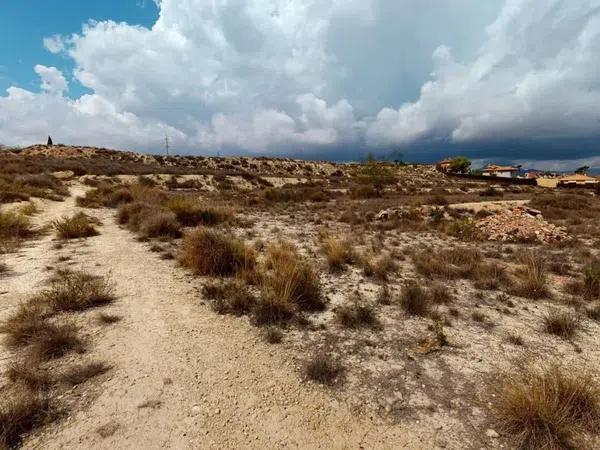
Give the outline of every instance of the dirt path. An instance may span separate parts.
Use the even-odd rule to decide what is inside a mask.
[[[458,209],[466,209],[473,210],[476,212],[482,210],[492,211],[496,211],[510,208],[520,206],[524,206],[528,204],[531,200],[499,200],[495,201],[470,202],[466,203],[458,203],[447,205],[451,208]]]
[[[123,321],[109,327],[93,343],[91,353],[115,366],[98,389],[98,396],[89,406],[26,440],[24,448],[276,448],[435,448],[432,442],[425,441],[404,427],[386,425],[373,418],[359,418],[322,389],[301,383],[293,360],[283,346],[270,346],[262,342],[250,325],[239,319],[217,316],[202,301],[198,290],[202,282],[148,250],[148,244],[137,242],[132,234],[115,225],[113,210],[91,211],[103,222],[100,236],[89,239],[73,253],[74,266],[98,274],[109,274],[116,284],[119,300],[108,311],[123,316]],[[2,290],[8,291],[17,301],[35,290],[48,274],[43,268],[58,255],[52,248],[51,237],[45,237],[6,259],[9,265],[18,268],[3,284]],[[46,221],[75,210],[74,198],[62,203],[47,203],[39,219]],[[103,438],[96,430],[105,425],[115,433]],[[2,303],[2,316],[11,306]]]

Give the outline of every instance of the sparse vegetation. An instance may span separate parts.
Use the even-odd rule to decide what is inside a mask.
[[[79,213],[71,217],[64,217],[61,219],[54,221],[52,224],[59,238],[64,239],[70,239],[85,238],[95,236],[99,234],[97,230],[88,217],[84,213]]]
[[[70,368],[61,374],[61,381],[72,386],[78,385],[87,381],[92,378],[96,377],[105,373],[111,369],[111,367],[105,363],[101,362],[90,362]]]
[[[356,294],[350,304],[344,305],[335,309],[335,318],[339,324],[346,328],[372,327],[376,326],[378,322],[372,305],[365,302]]]
[[[516,447],[531,449],[545,449],[574,448],[584,433],[594,431],[600,417],[600,392],[595,377],[589,372],[583,372],[573,367],[562,367],[555,364],[541,367],[527,369],[500,377],[501,382],[496,407],[496,413],[505,433],[513,439]]]
[[[19,444],[24,434],[39,426],[50,422],[54,417],[50,402],[46,396],[32,392],[27,389],[23,389],[7,398],[5,397],[0,405],[0,445],[4,448],[13,448]]]
[[[430,298],[429,293],[415,282],[411,282],[403,286],[400,297],[400,304],[407,314],[415,316],[425,316],[429,313],[430,307]]]
[[[510,291],[514,295],[532,299],[549,298],[551,294],[548,287],[547,269],[545,261],[541,254],[530,251],[526,251],[519,258],[523,266],[521,270],[517,273],[518,278],[517,282],[513,285]]]
[[[50,287],[42,292],[40,299],[44,302],[48,304],[53,311],[78,311],[111,303],[115,298],[113,287],[109,280],[103,277],[94,276],[87,273],[79,272],[68,272],[60,275],[53,281]]]
[[[330,270],[335,271],[343,270],[345,266],[353,263],[355,256],[352,248],[352,244],[347,240],[341,240],[334,237],[326,237],[322,244],[322,248],[327,260]]]
[[[343,374],[344,370],[340,362],[331,356],[325,353],[317,353],[308,361],[304,364],[303,371],[305,379],[314,381],[321,384],[331,386],[338,382]]]
[[[240,316],[248,313],[252,310],[256,303],[256,299],[249,291],[245,284],[237,280],[235,281],[203,285],[203,292],[204,296],[212,301],[212,307],[214,311],[220,314],[231,314]]]
[[[555,309],[551,309],[544,318],[544,325],[545,329],[548,333],[556,335],[564,339],[572,339],[575,335],[580,327],[580,318],[574,313],[566,311],[562,311]]]
[[[255,256],[253,250],[240,241],[217,231],[201,227],[194,230],[186,236],[183,242],[179,260],[182,265],[192,270],[199,275],[232,276],[241,272],[253,270],[255,265]]]

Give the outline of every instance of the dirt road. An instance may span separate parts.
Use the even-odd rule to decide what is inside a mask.
[[[72,268],[110,276],[115,283],[119,300],[106,311],[121,315],[124,320],[99,332],[89,351],[95,358],[111,363],[115,367],[94,386],[94,398],[86,408],[71,413],[68,417],[25,439],[24,448],[187,448],[435,448],[432,442],[423,441],[404,426],[389,426],[375,418],[359,417],[324,389],[300,381],[295,361],[283,346],[270,346],[259,339],[256,330],[243,320],[215,315],[203,302],[199,290],[203,280],[193,278],[172,261],[163,260],[127,231],[115,224],[113,210],[88,210],[103,222],[99,236],[66,246],[60,250],[53,249],[52,237],[48,236],[30,244],[5,260],[14,271],[1,280],[0,319],[9,313],[13,306],[40,287],[50,273],[44,268],[61,255],[71,255]],[[45,202],[38,219],[41,223],[78,210],[72,197],[63,203]],[[81,192],[83,187],[74,187],[73,196]]]

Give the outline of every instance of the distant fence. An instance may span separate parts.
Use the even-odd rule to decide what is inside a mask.
[[[535,179],[518,178],[512,178],[491,176],[479,175],[466,174],[452,173],[450,172],[445,174],[449,175],[448,176],[460,178],[469,179],[476,181],[484,181],[502,184],[513,185],[530,185],[534,186],[538,184]]]

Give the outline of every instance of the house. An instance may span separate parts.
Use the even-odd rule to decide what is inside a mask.
[[[436,164],[436,168],[440,171],[445,172],[449,172],[451,167],[452,161],[452,160],[447,158],[441,161],[440,161]]]
[[[482,169],[482,174],[485,176],[499,177],[508,178],[515,178],[519,172],[518,168],[510,166],[489,165]]]
[[[595,185],[599,183],[600,181],[596,178],[581,174],[575,174],[573,175],[563,176],[558,179],[558,186],[561,187],[586,186]]]

